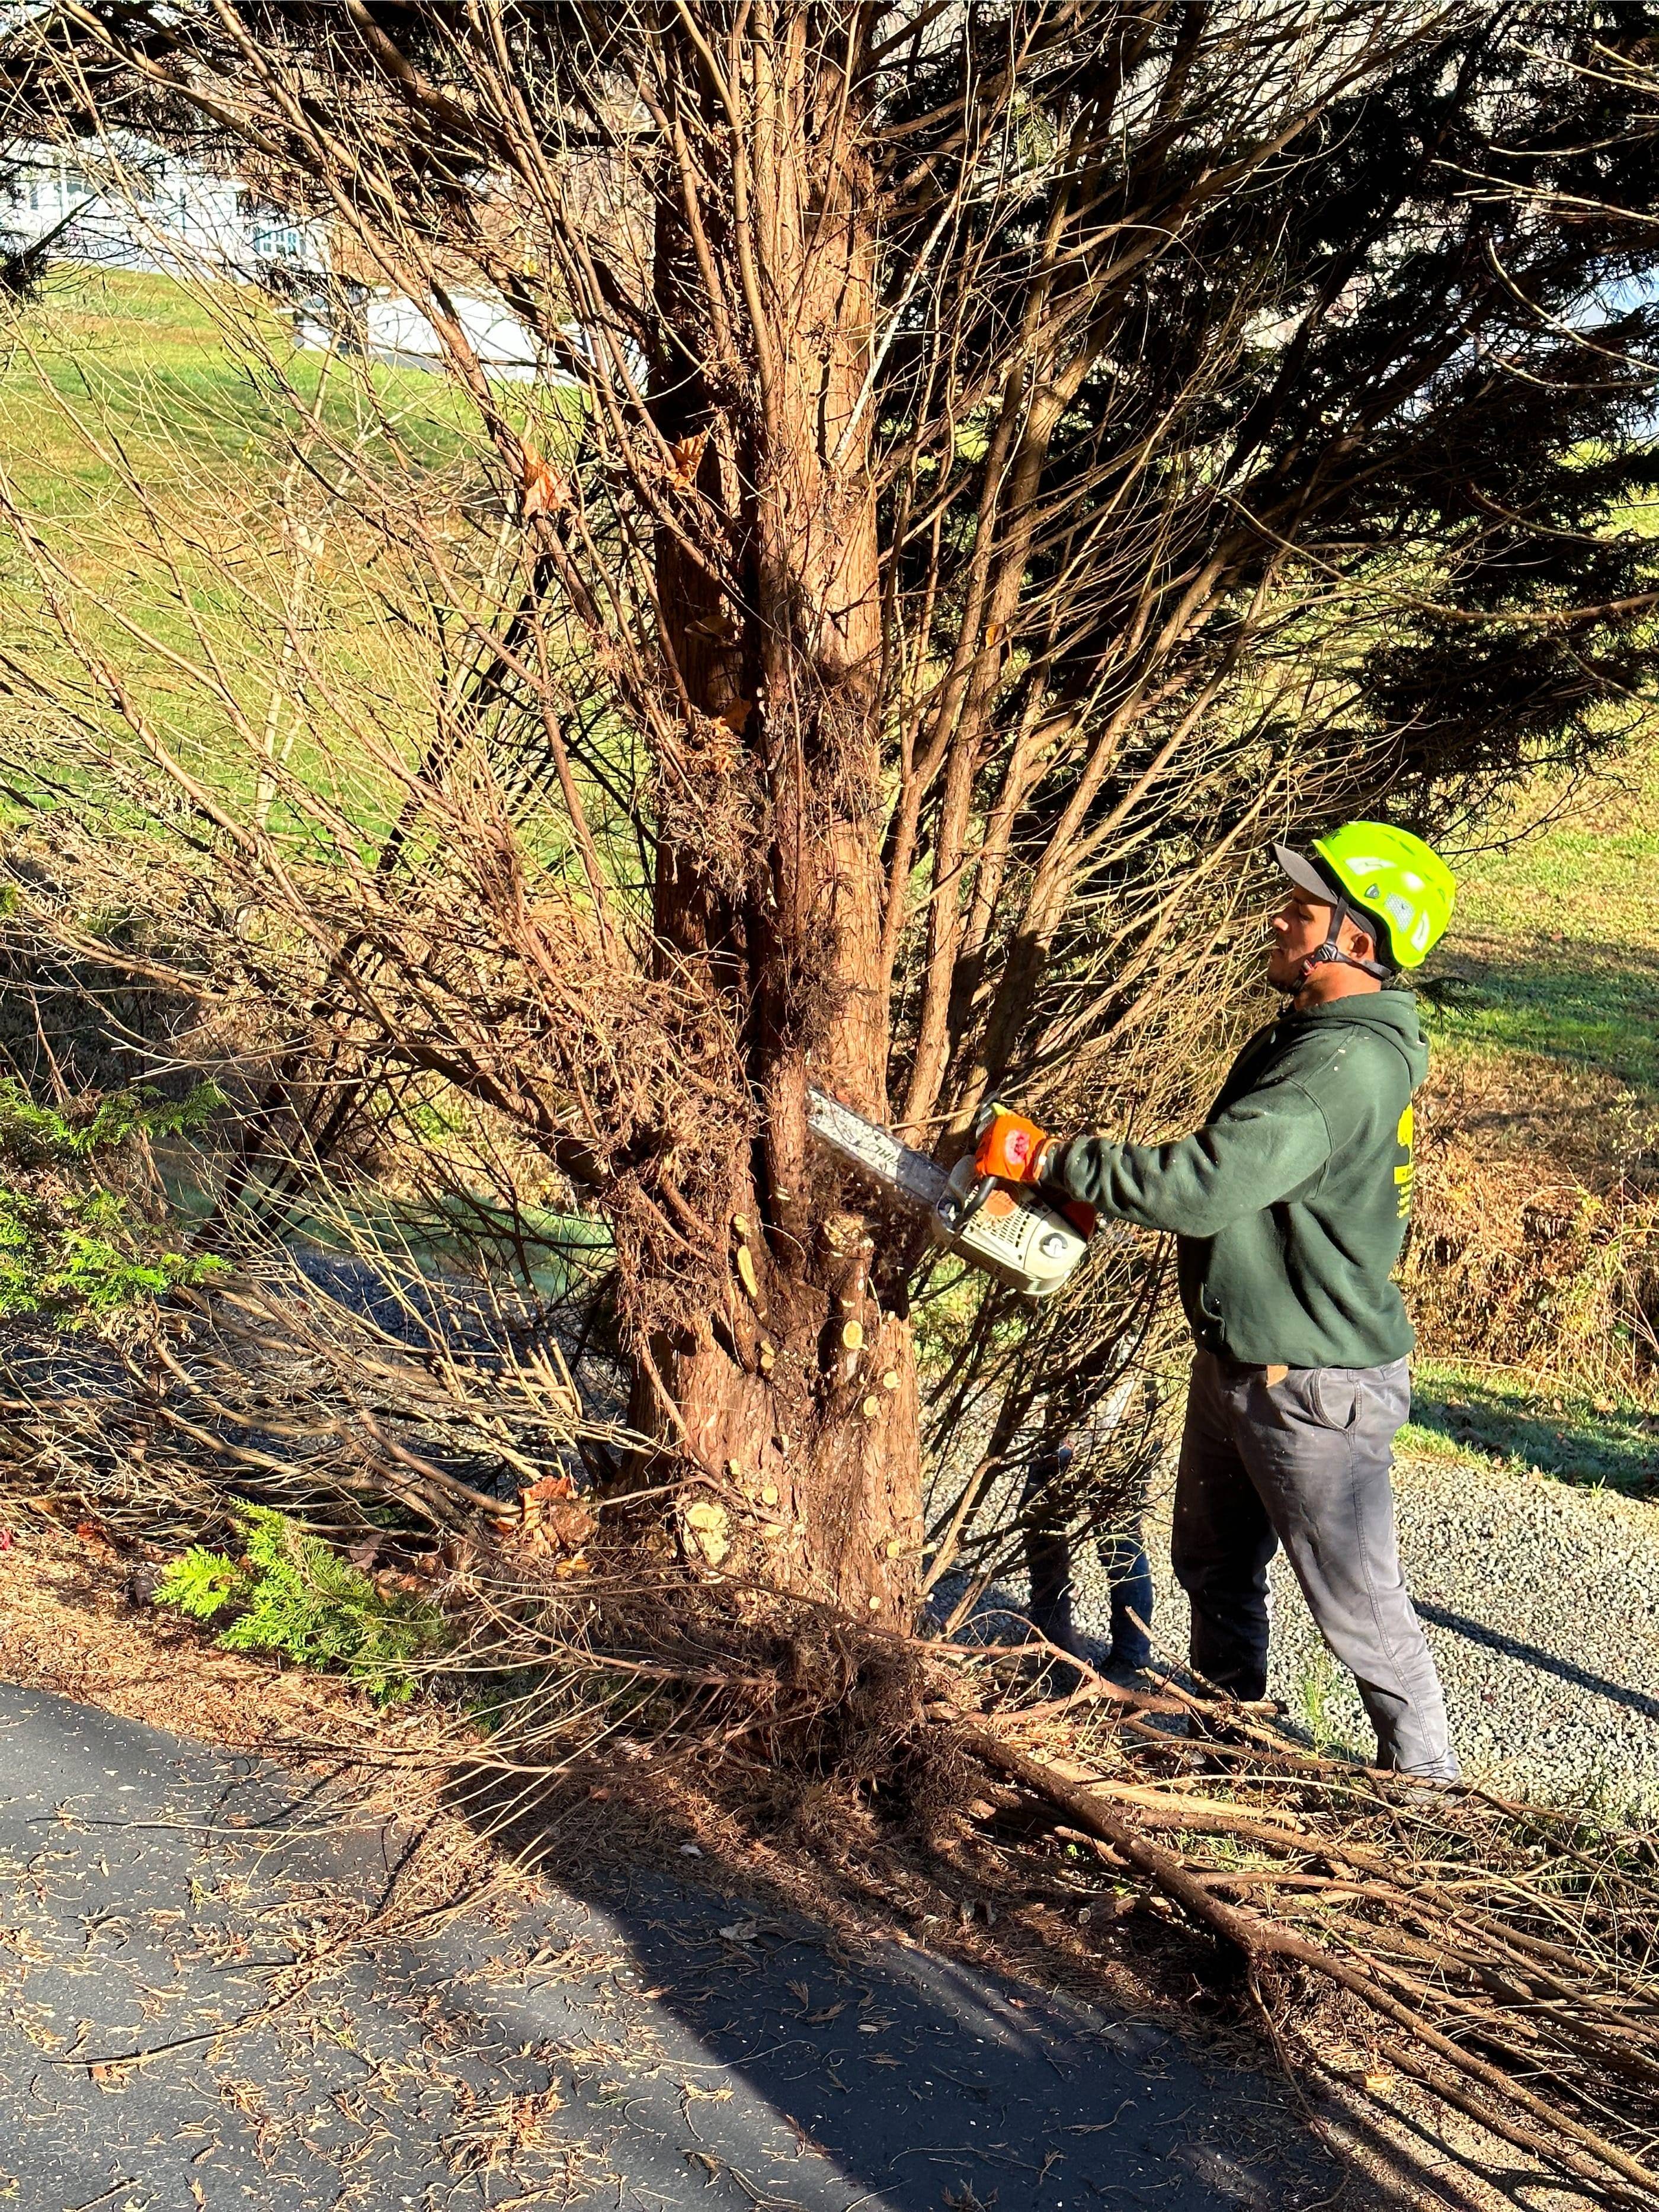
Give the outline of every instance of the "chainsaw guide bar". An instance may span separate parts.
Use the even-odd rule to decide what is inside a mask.
[[[976,1179],[972,1155],[965,1156],[951,1172],[871,1120],[815,1087],[807,1092],[807,1126],[823,1143],[915,1210],[926,1214],[934,1240],[1029,1297],[1049,1296],[1066,1281],[1087,1250],[1088,1235],[1037,1191],[992,1178]]]
[[[872,1121],[818,1089],[811,1088],[807,1095],[808,1127],[827,1146],[917,1208],[932,1212],[946,1193],[950,1182],[945,1170],[933,1159],[902,1142],[890,1129]]]

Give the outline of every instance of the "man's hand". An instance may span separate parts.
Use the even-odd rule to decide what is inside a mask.
[[[975,1158],[975,1172],[981,1176],[992,1176],[1013,1182],[1036,1183],[1042,1179],[1045,1165],[1059,1141],[1033,1122],[993,1103],[981,1109],[975,1125],[978,1141]]]

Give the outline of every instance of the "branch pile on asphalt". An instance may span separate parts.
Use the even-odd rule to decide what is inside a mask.
[[[1416,1784],[1297,1747],[1247,1710],[1191,1696],[1170,1684],[1144,1696],[1095,1677],[1070,1698],[1031,1709],[1012,1705],[963,1721],[963,1745],[991,1773],[1096,1852],[1116,1877],[1156,1893],[1232,1957],[1286,2063],[1364,2081],[1369,2064],[1382,2060],[1488,2130],[1609,2203],[1648,2207],[1659,2201],[1659,2177],[1647,2158],[1659,2125],[1659,1982],[1651,1966],[1659,1942],[1659,1850],[1653,1835],[1600,1826],[1579,1813],[1510,1802],[1477,1788]],[[1334,2034],[1328,2008],[1309,2000],[1338,1998],[1345,2025]]]

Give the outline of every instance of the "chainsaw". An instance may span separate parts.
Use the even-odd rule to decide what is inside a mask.
[[[1063,1286],[1085,1255],[1094,1225],[1094,1209],[1081,1204],[1056,1205],[1030,1187],[976,1175],[971,1152],[948,1172],[933,1158],[904,1144],[889,1130],[814,1087],[807,1094],[807,1125],[819,1139],[912,1209],[926,1215],[933,1240],[1027,1296],[1047,1297]]]

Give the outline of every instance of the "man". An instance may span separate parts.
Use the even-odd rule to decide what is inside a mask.
[[[1172,1564],[1192,1606],[1191,1659],[1195,1672],[1245,1700],[1265,1694],[1268,1648],[1267,1563],[1282,1543],[1325,1641],[1352,1674],[1377,1736],[1379,1764],[1420,1777],[1455,1779],[1441,1686],[1401,1571],[1389,1478],[1392,1438],[1408,1411],[1411,1328],[1394,1275],[1413,1193],[1413,1094],[1427,1068],[1413,997],[1398,974],[1418,965],[1446,928],[1455,889],[1451,872],[1420,838],[1390,826],[1356,821],[1315,842],[1310,854],[1273,848],[1290,891],[1273,922],[1267,979],[1291,1004],[1241,1052],[1200,1131],[1181,1142],[1157,1146],[1056,1139],[999,1108],[982,1117],[980,1172],[1037,1182],[1127,1222],[1176,1234],[1180,1294],[1196,1344],[1175,1498]]]

